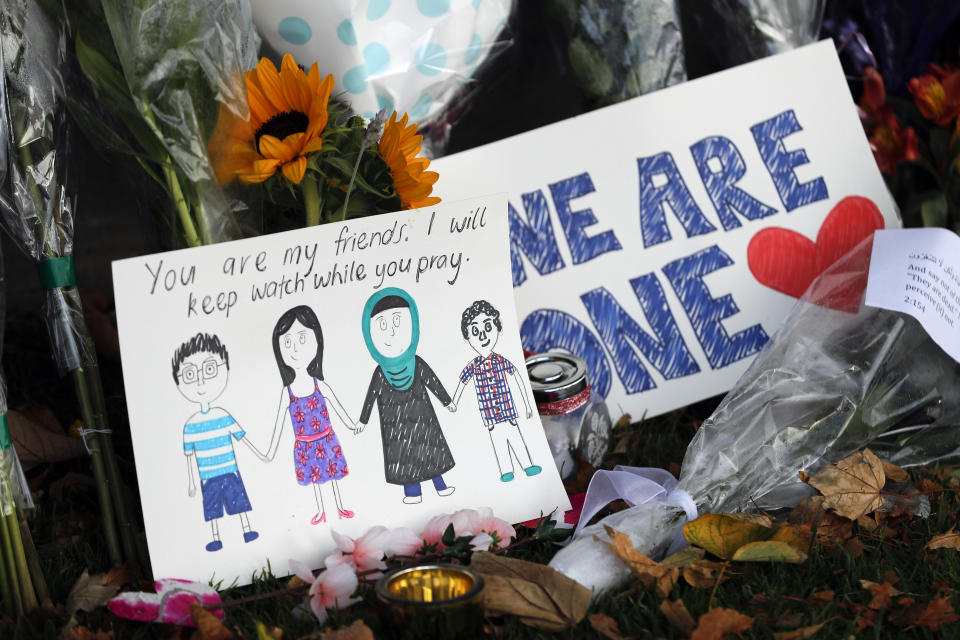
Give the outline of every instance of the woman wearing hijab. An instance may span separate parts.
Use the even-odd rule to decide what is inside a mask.
[[[378,365],[371,378],[356,433],[360,433],[366,426],[375,403],[378,405],[386,482],[404,486],[404,504],[418,504],[422,499],[420,483],[431,479],[439,496],[449,496],[455,488],[447,485],[441,475],[454,467],[455,463],[428,395],[428,390],[451,411],[455,410],[450,397],[429,365],[416,354],[419,338],[419,317],[416,303],[406,291],[398,288],[385,288],[370,297],[364,307],[362,319],[363,336],[369,352]]]

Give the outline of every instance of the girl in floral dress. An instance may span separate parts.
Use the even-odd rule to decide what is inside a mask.
[[[316,525],[327,521],[321,485],[329,485],[339,518],[352,518],[355,514],[344,507],[338,482],[349,473],[347,462],[331,422],[328,408],[332,406],[339,419],[354,431],[356,426],[322,376],[323,338],[319,320],[310,307],[302,305],[291,309],[281,316],[273,330],[272,345],[283,384],[274,428],[267,456],[271,461],[277,452],[285,423],[291,425],[294,436],[293,459],[298,484],[313,487],[317,510],[310,523]]]

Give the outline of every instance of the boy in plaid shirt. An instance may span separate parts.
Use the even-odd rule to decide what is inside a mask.
[[[527,477],[541,473],[541,467],[534,464],[517,422],[518,417],[510,387],[508,375],[513,375],[525,407],[526,419],[532,417],[532,408],[528,400],[519,371],[511,362],[493,350],[498,340],[502,327],[500,312],[484,299],[475,302],[463,312],[461,322],[461,334],[478,355],[466,365],[460,375],[458,385],[453,398],[453,403],[456,408],[467,381],[474,379],[480,412],[490,437],[500,472],[500,481],[507,482],[514,480],[513,456],[519,461]]]

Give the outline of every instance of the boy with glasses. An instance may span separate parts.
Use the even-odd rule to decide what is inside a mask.
[[[177,349],[172,360],[172,372],[179,391],[185,398],[199,405],[200,411],[189,417],[184,426],[183,433],[184,454],[187,458],[188,482],[188,495],[192,498],[196,493],[193,471],[194,462],[199,473],[205,520],[211,523],[213,540],[205,545],[206,550],[212,552],[220,550],[223,545],[220,539],[218,521],[225,511],[230,515],[238,514],[242,527],[244,541],[248,543],[258,538],[259,534],[251,529],[247,512],[252,510],[236,461],[231,437],[244,443],[262,460],[266,461],[265,456],[244,437],[245,432],[228,412],[220,407],[212,407],[211,403],[224,392],[228,378],[229,360],[227,351],[217,336],[199,333]]]

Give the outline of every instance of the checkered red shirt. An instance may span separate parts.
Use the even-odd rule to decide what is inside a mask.
[[[508,360],[495,352],[485,359],[478,356],[466,365],[460,376],[461,382],[465,383],[474,376],[479,406],[485,425],[490,426],[510,420],[516,420],[517,414],[508,383],[507,375],[515,372],[515,366]]]

